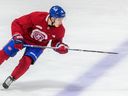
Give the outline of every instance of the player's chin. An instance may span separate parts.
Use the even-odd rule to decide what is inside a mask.
[[[56,27],[60,27],[60,25],[53,25]]]
[[[56,24],[55,22],[54,26],[56,27],[60,27],[62,25],[60,24]]]

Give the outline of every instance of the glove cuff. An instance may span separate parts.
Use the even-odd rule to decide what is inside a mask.
[[[20,34],[14,34],[13,37],[13,39],[23,39],[23,36]]]
[[[15,34],[14,36],[13,34],[13,39],[16,45],[17,44],[23,44],[24,43],[23,36],[20,34]]]
[[[68,47],[68,45],[64,43],[58,42],[55,47],[60,48],[58,47],[65,46],[67,49]]]

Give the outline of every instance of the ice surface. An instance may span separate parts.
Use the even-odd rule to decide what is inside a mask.
[[[33,11],[48,11],[52,5],[59,5],[63,6],[67,13],[67,15],[64,21],[64,24],[66,28],[66,33],[64,41],[69,44],[70,48],[76,48],[96,50],[109,51],[118,51],[122,54],[116,55],[100,54],[96,53],[78,52],[74,52],[70,51],[69,53],[64,55],[60,55],[49,49],[45,50],[44,52],[33,66],[29,69],[27,73],[15,82],[10,87],[8,90],[4,90],[1,85],[0,90],[0,96],[61,96],[128,96],[128,75],[127,77],[128,69],[127,71],[128,66],[127,64],[128,60],[127,53],[128,53],[127,49],[128,31],[128,1],[126,0],[49,0],[0,0],[0,39],[1,43],[0,44],[1,49],[8,41],[11,37],[10,27],[13,20],[14,19],[25,14],[29,13]],[[11,58],[3,64],[0,68],[0,84],[2,84],[6,78],[6,77],[10,75],[12,71],[16,66],[24,51],[23,50],[17,54],[14,58]]]

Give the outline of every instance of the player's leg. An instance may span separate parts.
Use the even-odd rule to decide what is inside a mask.
[[[11,76],[8,77],[3,84],[3,87],[7,89],[13,81],[14,81],[21,77],[29,68],[31,64],[34,64],[37,59],[43,51],[42,49],[38,48],[26,48],[25,54],[24,55],[19,62],[18,66],[16,66],[16,67],[13,71],[11,75]]]
[[[5,53],[5,51],[4,50],[0,50],[0,65],[6,60],[9,58],[9,55]]]
[[[23,56],[20,60],[18,66],[16,66],[11,75],[12,76],[7,77],[7,78],[3,84],[3,87],[6,89],[9,87],[12,82],[16,80],[26,72],[31,64],[32,60],[29,56]]]
[[[14,48],[14,42],[12,38],[3,48],[4,49],[0,50],[0,65],[6,60],[10,57],[11,57],[15,56],[18,51],[19,50]]]
[[[29,68],[32,62],[32,61],[31,57],[27,56],[24,55],[20,60],[18,65],[16,66],[11,75],[15,80],[16,80],[24,74]]]

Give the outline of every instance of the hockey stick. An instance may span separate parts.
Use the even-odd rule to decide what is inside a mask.
[[[102,51],[90,50],[77,49],[70,49],[70,48],[67,50],[76,51],[89,52],[104,53],[109,54],[120,54],[116,52],[110,52]],[[57,47],[53,47],[43,46],[34,45],[30,45],[24,44],[24,47],[28,47],[39,48],[46,49],[44,48],[53,49],[57,49]]]

